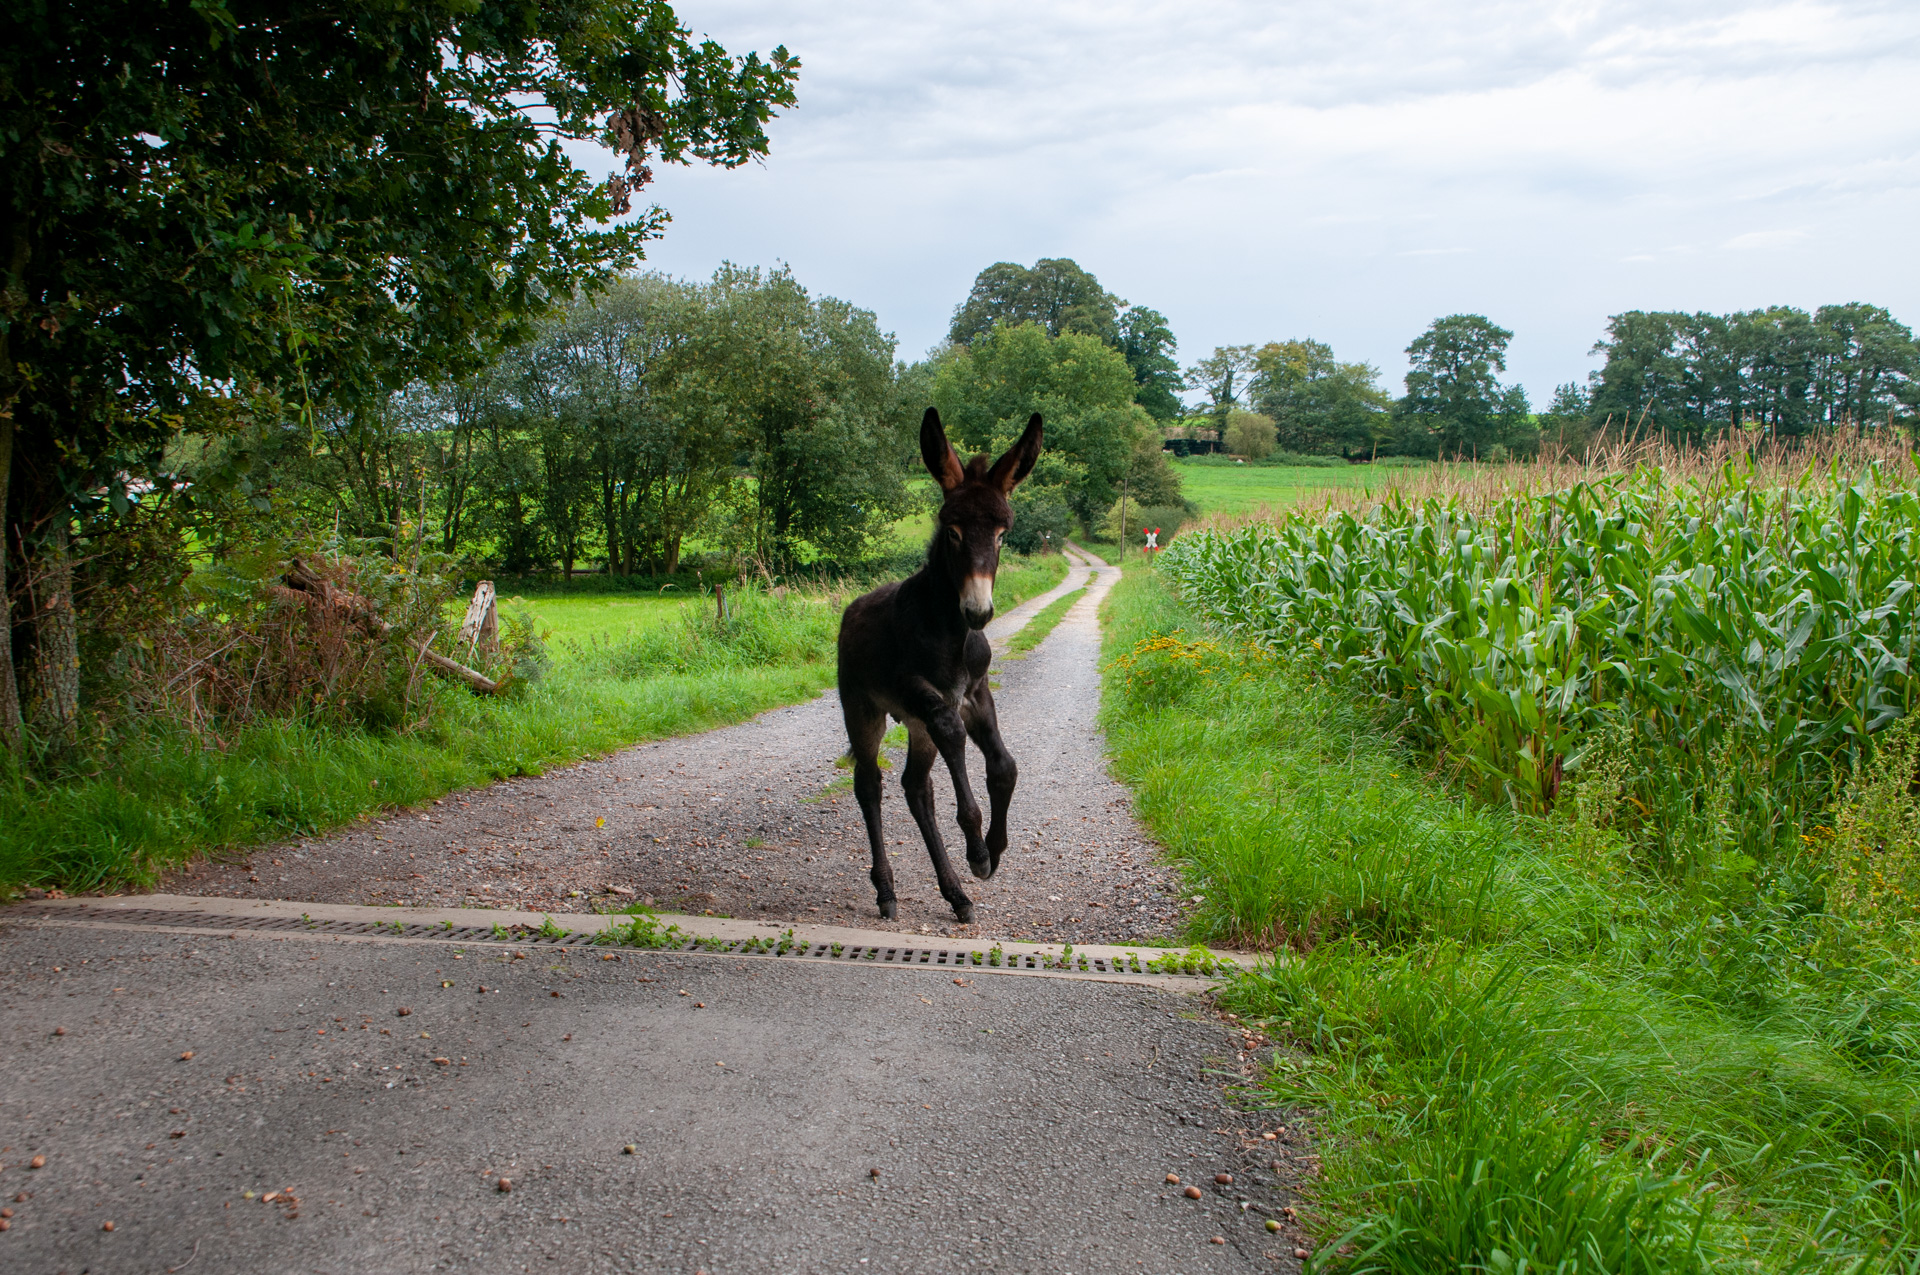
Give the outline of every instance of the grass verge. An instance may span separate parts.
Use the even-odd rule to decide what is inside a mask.
[[[1083,586],[1055,600],[1030,619],[1009,641],[1007,647],[1011,658],[1020,658],[1040,644],[1060,622],[1071,608],[1088,592]]]
[[[1920,988],[1911,954],[1872,945],[1793,897],[1731,903],[1709,882],[1679,886],[1645,873],[1614,837],[1573,814],[1540,821],[1469,803],[1413,766],[1357,701],[1294,664],[1207,638],[1203,623],[1146,570],[1131,570],[1109,601],[1103,717],[1117,773],[1135,789],[1140,812],[1205,899],[1195,938],[1278,948],[1284,955],[1222,993],[1229,1006],[1296,1047],[1248,1096],[1254,1104],[1316,1108],[1326,1142],[1312,1223],[1322,1240],[1314,1268],[1360,1272],[1505,1271],[1920,1271]]]

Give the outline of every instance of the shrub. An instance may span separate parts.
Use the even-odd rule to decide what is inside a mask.
[[[1256,460],[1264,458],[1274,450],[1276,439],[1276,425],[1270,417],[1234,408],[1229,413],[1224,433],[1224,442],[1230,452]]]
[[[1005,544],[1016,552],[1030,554],[1046,549],[1057,550],[1071,537],[1074,527],[1072,512],[1061,490],[1053,487],[1023,488],[1017,488],[1011,501],[1014,517],[1013,527],[1006,533]]]

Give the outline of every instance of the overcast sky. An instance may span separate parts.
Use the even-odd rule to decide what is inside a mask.
[[[684,0],[681,19],[738,52],[784,43],[802,59],[798,108],[774,121],[766,164],[737,171],[665,169],[649,193],[675,217],[650,264],[679,275],[705,276],[721,261],[790,264],[805,285],[873,309],[911,359],[939,340],[976,272],[994,261],[1071,256],[1122,298],[1164,311],[1188,363],[1219,345],[1311,336],[1378,366],[1398,394],[1407,342],[1443,313],[1481,312],[1515,333],[1509,370],[1541,405],[1558,382],[1584,378],[1607,315],[1626,309],[1724,310],[1865,300],[1920,323],[1920,2],[1596,3],[1328,0],[1276,3],[840,0],[778,4]]]

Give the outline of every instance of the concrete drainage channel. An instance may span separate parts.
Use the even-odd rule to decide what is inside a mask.
[[[1201,991],[1250,967],[1250,957],[1198,948],[1184,950],[977,941],[966,945],[915,943],[909,936],[815,925],[790,925],[687,916],[563,915],[569,929],[547,915],[452,909],[405,909],[211,899],[203,897],[151,896],[143,899],[53,900],[0,909],[0,921],[171,931],[245,933],[264,936],[486,946],[559,947],[898,968],[906,967],[1145,983],[1176,990]]]

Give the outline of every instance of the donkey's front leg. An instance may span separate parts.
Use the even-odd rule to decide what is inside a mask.
[[[1008,840],[1006,817],[1017,782],[1018,768],[999,731],[996,710],[986,678],[974,682],[964,707],[967,732],[983,755],[990,806],[990,824],[984,839],[989,858],[983,862],[969,859],[970,868],[978,878],[987,879],[994,875]]]
[[[926,730],[947,766],[954,786],[957,820],[965,837],[968,862],[978,876],[991,875],[979,871],[979,866],[990,863],[992,858],[982,837],[982,813],[971,790],[965,759],[966,730],[960,712],[942,702],[938,711],[925,717]]]
[[[882,918],[892,920],[897,914],[897,901],[892,870],[886,850],[882,824],[882,786],[877,754],[885,731],[886,715],[863,705],[857,708],[843,700],[843,709],[854,766],[854,787],[868,835],[872,859],[870,878],[876,891],[877,905]]]
[[[910,720],[908,756],[902,780],[905,799],[927,846],[942,896],[947,900],[961,925],[973,921],[973,906],[947,856],[935,813],[931,772],[938,751],[923,723]]]

